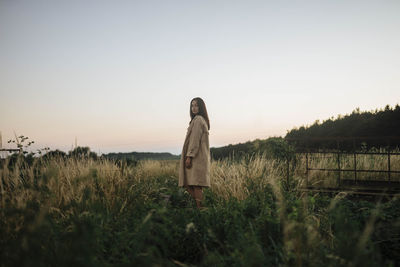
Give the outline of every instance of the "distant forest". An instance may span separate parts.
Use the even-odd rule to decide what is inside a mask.
[[[265,152],[267,156],[283,160],[290,156],[293,149],[288,144],[282,137],[273,137],[263,140],[257,139],[253,141],[249,141],[242,143],[215,148],[210,148],[211,156],[214,160],[218,160],[223,159],[229,157],[233,159],[233,160],[242,158],[244,156],[251,156],[258,153],[263,153]]]
[[[165,153],[142,152],[141,152],[131,152],[127,153],[110,153],[102,155],[104,157],[109,159],[120,160],[128,160],[126,161],[133,160],[135,161],[148,159],[159,160],[164,160],[179,159],[179,157],[170,153],[165,152]]]
[[[288,131],[285,137],[273,137],[266,139],[257,139],[253,141],[220,147],[217,148],[213,147],[210,150],[212,159],[217,160],[229,157],[234,158],[239,158],[265,152],[268,157],[284,160],[293,155],[293,151],[306,149],[343,150],[369,150],[375,148],[389,148],[391,149],[400,148],[400,107],[398,104],[393,108],[388,105],[383,109],[372,111],[362,111],[358,108],[354,110],[351,114],[343,115],[338,115],[336,118],[332,117],[322,122],[318,120],[309,126],[302,126]],[[115,160],[123,160],[130,164],[135,164],[140,160],[148,159],[159,160],[175,160],[180,158],[180,155],[174,155],[170,153],[134,152],[127,153],[110,153],[101,155],[100,158],[105,158]],[[43,155],[44,158],[54,155],[65,157],[74,157],[78,156],[90,157],[96,160],[99,156],[95,153],[90,151],[90,147],[78,147],[68,153],[57,150],[49,152]],[[28,137],[20,136],[20,148],[25,148],[34,142],[29,142],[26,146],[24,142]],[[33,162],[33,152],[26,156]],[[10,156],[16,159],[17,153]]]
[[[337,148],[344,150],[358,149],[364,146],[364,149],[386,147],[400,147],[400,106],[396,104],[395,109],[387,105],[384,109],[372,111],[365,111],[361,112],[359,108],[355,109],[352,113],[344,116],[338,115],[336,119],[330,118],[320,123],[318,120],[310,126],[297,128],[293,129],[286,134],[285,139],[299,149],[301,147],[334,149]]]
[[[358,108],[348,115],[338,115],[336,119],[332,117],[322,122],[318,120],[310,126],[303,126],[290,130],[284,138],[278,137],[274,137],[262,140],[258,139],[244,143],[235,144],[217,148],[211,148],[211,152],[212,158],[217,160],[228,157],[239,157],[250,154],[266,152],[267,155],[280,159],[290,156],[292,151],[308,148],[313,149],[331,149],[350,150],[354,149],[358,150],[362,149],[367,150],[373,148],[396,148],[400,147],[400,106],[397,105],[393,108],[388,105],[384,109],[372,111],[362,111]]]
[[[89,147],[77,147],[72,151],[67,154],[64,152],[58,150],[49,152],[44,155],[46,157],[52,156],[57,155],[55,156],[70,157],[89,157],[93,159],[104,158],[114,160],[124,160],[129,163],[135,162],[141,160],[151,159],[158,160],[163,160],[176,159],[179,157],[170,153],[166,153],[160,152],[161,153],[145,152],[139,152],[117,153],[110,153],[99,156],[95,153],[91,151]]]

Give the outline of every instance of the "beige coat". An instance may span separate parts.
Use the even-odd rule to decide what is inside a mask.
[[[210,187],[210,159],[209,136],[208,127],[204,118],[200,115],[196,115],[191,122],[188,128],[181,155],[179,173],[179,186],[192,185]],[[189,156],[192,157],[192,167],[189,169],[185,167],[185,156]]]

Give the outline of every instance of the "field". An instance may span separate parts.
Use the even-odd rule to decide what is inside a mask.
[[[358,172],[356,177],[357,181],[363,182],[370,181],[388,181],[388,173],[375,171],[388,171],[388,157],[385,150],[378,151],[370,151],[370,153],[383,153],[383,155],[377,154],[358,154],[354,157],[354,153],[347,153],[340,154],[340,168],[343,170],[354,170],[355,168],[358,170],[372,170],[375,172]],[[308,178],[309,186],[320,187],[329,187],[334,188],[338,187],[338,172],[330,171],[330,172],[319,170],[309,171]],[[316,169],[338,169],[338,155],[334,153],[314,153],[308,155],[308,167]],[[306,170],[306,158],[305,154],[298,154],[296,159],[297,165],[295,176],[300,177],[305,176]],[[390,171],[400,171],[400,160],[399,149],[390,152],[395,154],[390,155]],[[342,171],[340,179],[342,180],[353,181],[356,179],[353,171]],[[400,181],[400,173],[391,173],[389,181],[399,183]]]
[[[400,199],[396,197],[388,201],[373,201],[353,200],[343,193],[329,196],[302,192],[297,190],[304,182],[302,165],[298,163],[287,181],[286,163],[261,155],[236,160],[230,159],[211,162],[211,187],[204,191],[206,209],[198,210],[189,194],[177,186],[178,161],[140,161],[138,165],[130,166],[108,160],[95,160],[88,158],[65,158],[36,159],[30,166],[21,161],[9,166],[7,160],[0,169],[0,260],[1,266],[322,266],[393,266],[400,261]]]

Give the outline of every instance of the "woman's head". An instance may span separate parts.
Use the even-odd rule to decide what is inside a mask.
[[[192,120],[196,115],[200,115],[204,118],[207,123],[208,127],[208,129],[210,129],[210,125],[207,111],[206,106],[204,102],[200,97],[195,97],[197,98],[192,99],[190,103],[190,115]]]

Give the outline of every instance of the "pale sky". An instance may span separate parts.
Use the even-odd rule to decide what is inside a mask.
[[[203,98],[207,106],[210,119],[210,145],[215,147],[274,136],[284,136],[288,130],[341,114],[347,114],[358,107],[362,110],[372,110],[399,103],[400,95],[400,1],[350,1],[233,1],[176,1],[162,0],[124,1],[74,0],[64,1],[0,0],[0,127],[4,147],[11,147],[6,143],[15,133],[27,136],[36,142],[34,149],[47,147],[69,151],[77,138],[79,146],[88,146],[96,153],[143,151],[180,153],[189,121],[189,101],[198,96]]]

